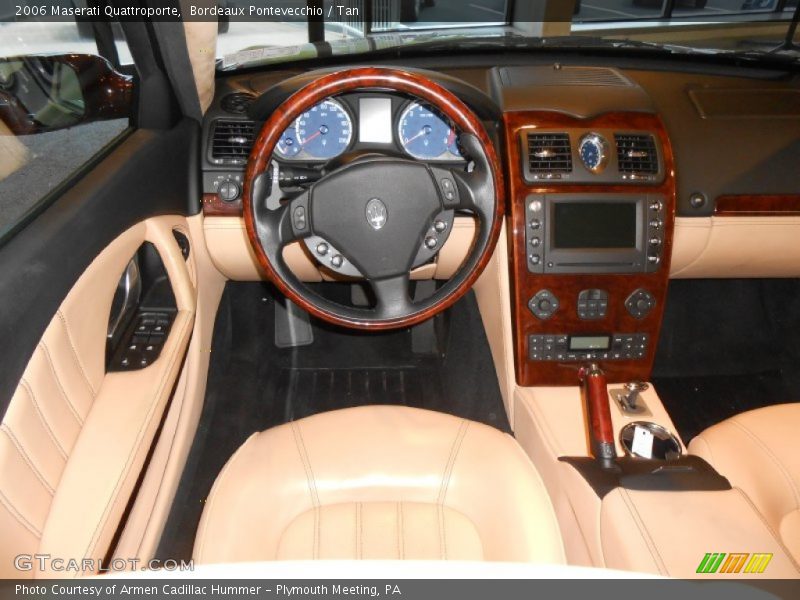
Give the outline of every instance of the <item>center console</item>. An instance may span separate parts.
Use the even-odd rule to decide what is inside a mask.
[[[575,385],[579,364],[594,361],[600,365],[612,383],[649,378],[664,307],[675,213],[675,185],[672,153],[666,131],[657,115],[646,112],[609,112],[585,119],[550,111],[519,111],[505,113],[505,135],[509,164],[511,199],[510,255],[517,382],[522,386]]]

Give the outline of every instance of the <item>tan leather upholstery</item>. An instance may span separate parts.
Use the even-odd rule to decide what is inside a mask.
[[[255,561],[291,558],[477,559],[501,561],[564,562],[563,549],[552,506],[538,473],[514,439],[492,428],[444,414],[402,407],[370,406],[325,413],[254,434],[227,463],[208,498],[195,543],[194,558],[201,563]]]
[[[13,557],[20,554],[47,554],[63,560],[100,559],[107,553],[143,463],[179,371],[192,328],[195,306],[195,289],[169,223],[160,217],[136,225],[117,238],[89,266],[66,297],[50,323],[29,362],[0,426],[0,532],[0,577],[77,576],[77,572],[50,573],[38,571],[16,571]],[[124,267],[144,241],[151,241],[159,251],[172,285],[179,311],[159,359],[141,371],[105,373],[106,332],[113,295]]]
[[[743,413],[711,427],[692,440],[689,447],[691,453],[701,456],[710,463],[734,485],[744,491],[761,513],[768,524],[779,536],[796,560],[800,563],[800,434],[800,403],[771,406]]]

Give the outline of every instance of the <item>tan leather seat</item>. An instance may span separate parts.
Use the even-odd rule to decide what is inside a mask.
[[[205,507],[194,549],[194,560],[203,563],[304,559],[435,559],[564,562],[563,548],[553,508],[537,471],[513,438],[487,426],[439,413],[402,407],[369,406],[324,413],[254,434],[231,458],[218,477]]]
[[[771,406],[743,413],[711,427],[692,440],[689,446],[690,452],[700,456],[710,463],[736,487],[744,491],[762,515],[767,523],[777,534],[796,561],[800,562],[800,434],[800,403]]]

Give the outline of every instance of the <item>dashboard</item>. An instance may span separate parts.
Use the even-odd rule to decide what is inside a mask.
[[[575,362],[600,361],[611,381],[647,380],[652,368],[670,277],[725,277],[735,270],[738,277],[800,276],[800,182],[796,175],[796,158],[800,152],[800,101],[789,111],[785,102],[770,102],[772,96],[798,95],[797,77],[737,71],[710,73],[635,64],[610,67],[585,59],[571,64],[525,58],[500,66],[476,57],[475,64],[441,67],[427,74],[452,91],[478,114],[497,146],[507,183],[508,256],[516,379],[520,385],[558,385],[573,382]],[[299,117],[283,134],[273,156],[283,185],[299,185],[352,154],[379,152],[434,163],[463,163],[457,131],[435,111],[400,93],[350,93],[325,100]],[[278,72],[232,75],[218,87],[218,96],[204,123],[204,210],[207,216],[242,216],[239,186],[249,150],[247,145],[259,128],[259,115],[267,115],[298,86],[311,80],[306,73]],[[218,142],[232,132],[242,132],[233,151]],[[430,276],[445,278],[450,270],[427,264]],[[311,257],[305,264],[307,281],[317,277]],[[442,264],[459,265],[458,255],[438,258]],[[464,253],[469,246],[469,231],[462,219]],[[245,109],[229,110],[233,99],[237,97]]]

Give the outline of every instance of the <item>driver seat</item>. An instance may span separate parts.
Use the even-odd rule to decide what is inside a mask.
[[[512,437],[488,426],[440,413],[397,406],[367,406],[323,413],[253,434],[230,459],[215,482],[203,513],[194,548],[194,559],[199,563],[323,559],[435,559],[565,563],[564,551],[554,511],[542,480],[525,453]]]

